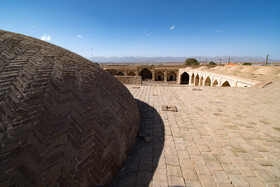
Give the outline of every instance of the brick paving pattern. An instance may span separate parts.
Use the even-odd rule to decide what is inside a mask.
[[[158,133],[155,124],[149,123],[155,131],[149,131],[151,139],[151,143],[142,143],[150,147],[149,153],[152,157],[157,149],[157,140],[158,136],[164,136],[164,142],[161,152],[157,158],[149,158],[155,159],[153,167],[140,170],[139,167],[135,169],[134,178],[127,177],[133,183],[124,183],[128,185],[147,186],[202,186],[206,187],[215,186],[280,186],[280,82],[277,82],[266,88],[212,88],[200,87],[202,91],[192,91],[193,87],[167,86],[141,86],[140,89],[134,89],[132,85],[126,85],[135,98],[146,103],[155,109],[160,116],[163,123],[164,132]],[[162,111],[162,105],[173,105],[178,108],[178,112],[166,111]],[[154,113],[148,116],[150,121],[155,123]],[[141,156],[144,154],[140,152]]]

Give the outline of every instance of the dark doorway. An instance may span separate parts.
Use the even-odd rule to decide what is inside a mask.
[[[184,72],[181,76],[181,84],[189,84],[189,74],[185,72],[185,74]]]
[[[158,80],[161,81],[162,80],[161,75],[158,75]]]
[[[145,68],[146,69],[143,69],[140,73],[141,78],[142,76],[142,80],[152,79],[152,74],[150,70],[149,72],[149,70]]]
[[[170,81],[173,81],[173,75],[170,75]]]

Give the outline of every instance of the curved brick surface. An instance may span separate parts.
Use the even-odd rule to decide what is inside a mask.
[[[117,172],[121,165],[125,161],[136,136],[140,121],[139,111],[135,100],[126,88],[108,73],[97,65],[71,52],[43,41],[22,35],[0,30],[0,186],[11,185],[25,185],[44,186],[48,185],[73,186],[103,185],[109,183]]]

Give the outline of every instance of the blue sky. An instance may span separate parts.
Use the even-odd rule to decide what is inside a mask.
[[[272,59],[280,59],[280,0],[176,0],[91,0],[85,1],[39,0],[0,0],[0,29],[25,34],[37,38],[43,39],[86,57],[91,57],[91,47],[95,56],[171,56],[175,57],[186,56],[259,56],[264,57],[268,53]]]

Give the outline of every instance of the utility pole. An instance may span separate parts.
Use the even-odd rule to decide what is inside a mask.
[[[92,58],[91,60],[93,63],[93,51],[91,47],[91,54]]]
[[[265,64],[267,65],[268,61],[268,55],[269,57],[268,53],[266,56],[266,60]]]

